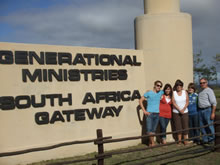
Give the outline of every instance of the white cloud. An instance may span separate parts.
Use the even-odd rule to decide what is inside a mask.
[[[24,9],[0,18],[4,22],[8,23],[13,29],[11,33],[7,35],[7,38],[1,38],[2,41],[6,40],[12,42],[38,43],[47,44],[72,45],[75,46],[90,46],[112,48],[134,48],[134,18],[143,14],[143,0],[92,0],[94,1],[87,0],[79,1],[69,1],[68,5],[62,5],[39,9]],[[196,53],[200,50],[202,50],[205,57],[209,62],[211,57],[220,52],[220,46],[219,48],[220,38],[219,30],[220,28],[220,17],[219,19],[220,12],[219,8],[220,4],[220,0],[180,0],[181,4],[181,11],[190,13],[192,15],[193,25],[193,34],[194,52]]]
[[[219,19],[220,12],[219,8],[220,4],[220,0],[183,0],[181,1],[182,7],[182,11],[186,11],[192,15],[193,33],[193,42],[194,52],[197,53],[201,50],[202,50],[203,57],[206,62],[206,64],[212,65],[212,57],[216,55],[218,53],[220,53],[220,46],[219,48],[220,38],[219,32],[220,26],[220,17]]]
[[[141,9],[140,3],[136,2],[136,3],[131,0],[127,1],[122,0],[118,1],[100,1],[97,3],[86,5],[81,6],[80,8],[74,4],[66,6],[57,6],[44,10],[32,10],[22,11],[6,16],[3,20],[16,27],[20,27],[14,35],[19,38],[19,42],[28,42],[31,40],[36,43],[41,42],[41,43],[56,44],[74,45],[87,46],[106,47],[129,48],[133,48],[134,43],[133,38],[133,22],[136,16],[140,15],[143,11]],[[25,35],[26,37],[19,36],[19,34]]]

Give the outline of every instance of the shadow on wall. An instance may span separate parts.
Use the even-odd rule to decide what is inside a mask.
[[[143,112],[139,104],[137,107],[137,114],[141,128],[142,128],[141,131],[141,136],[146,135],[147,135],[146,128],[146,118],[144,114],[143,116]],[[148,145],[149,140],[148,137],[143,137],[141,140],[142,144],[144,144]],[[143,102],[143,106],[145,107],[147,106],[147,102],[145,99]],[[142,116],[144,117],[141,117]]]
[[[142,128],[141,131],[141,136],[146,135],[147,135],[147,131],[146,127],[147,129],[146,117],[147,116],[143,115],[143,112],[139,104],[136,109],[137,110],[137,114],[141,128]],[[149,144],[149,138],[147,137],[143,137],[141,140],[142,144],[150,145]],[[170,120],[171,130],[171,131],[175,131],[176,130],[172,119]],[[161,133],[161,128],[159,123],[156,130],[156,134],[159,133]],[[159,143],[161,142],[161,138],[160,136],[156,136],[156,140],[158,144]],[[147,105],[147,101],[145,99],[143,102],[144,107],[148,106]],[[177,135],[176,134],[172,134],[172,135],[176,142],[177,139]]]

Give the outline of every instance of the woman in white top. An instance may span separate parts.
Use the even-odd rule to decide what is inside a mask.
[[[174,125],[177,131],[178,130],[188,129],[188,119],[189,121],[188,115],[188,111],[187,107],[189,103],[189,100],[187,92],[184,90],[183,89],[183,82],[180,80],[176,80],[174,87],[174,90],[172,98],[173,106],[173,117]],[[185,142],[184,140],[184,145],[186,145],[189,143],[185,140],[188,138],[188,131],[185,131],[177,133],[178,143],[179,146],[181,144],[182,136],[183,135]]]

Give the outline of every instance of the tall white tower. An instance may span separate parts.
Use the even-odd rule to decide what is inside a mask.
[[[188,83],[193,81],[193,62],[192,39],[192,27],[191,18],[190,14],[180,12],[180,4],[179,0],[144,0],[144,15],[140,16],[135,19],[136,48],[144,51],[145,79],[146,84],[146,88],[151,89],[154,81],[159,79],[164,83],[170,83],[173,85],[176,79],[180,79],[184,82],[186,87]]]

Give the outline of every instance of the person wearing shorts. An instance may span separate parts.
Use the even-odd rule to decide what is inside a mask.
[[[139,103],[143,112],[146,117],[147,131],[148,134],[151,135],[155,134],[156,129],[159,121],[159,108],[161,96],[162,96],[164,92],[161,90],[162,86],[163,85],[161,81],[158,80],[154,82],[154,85],[153,90],[148,91],[140,98]],[[149,145],[150,147],[155,145],[154,140],[154,136],[150,136],[149,139]],[[147,107],[144,107],[143,102],[145,100],[147,100]]]

